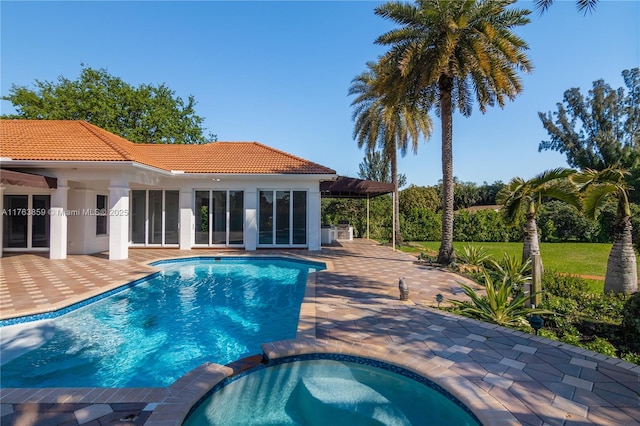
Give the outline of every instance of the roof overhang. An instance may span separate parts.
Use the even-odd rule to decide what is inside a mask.
[[[57,179],[52,177],[3,169],[0,169],[0,180],[2,184],[45,189],[53,189],[57,188]]]
[[[320,183],[320,191],[322,197],[333,198],[371,198],[394,192],[394,185],[390,183],[386,183],[339,176],[335,180],[329,181],[324,181]]]
[[[171,171],[158,168],[153,166],[149,166],[135,161],[95,161],[73,160],[13,160],[7,161],[3,158],[2,165],[8,167],[24,169],[33,168],[58,169],[109,169],[115,167],[132,167],[155,172],[167,175],[172,175]]]

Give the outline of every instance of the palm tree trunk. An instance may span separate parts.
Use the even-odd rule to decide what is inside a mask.
[[[629,294],[638,291],[638,284],[637,263],[636,258],[632,244],[632,226],[630,216],[624,216],[616,219],[614,231],[614,242],[608,260],[604,286],[604,292],[626,293]]]
[[[442,132],[442,170],[443,174],[442,187],[442,229],[441,244],[438,255],[437,262],[441,264],[449,264],[456,261],[456,257],[453,248],[453,225],[454,219],[453,210],[454,194],[452,140],[452,98],[451,94],[453,86],[451,77],[441,76],[439,80],[440,101]]]
[[[399,214],[398,178],[397,163],[397,149],[393,149],[393,151],[391,154],[391,167],[392,181],[394,188],[394,203],[393,203],[395,227],[395,238],[396,244],[400,246],[403,244],[402,235],[400,227]]]
[[[538,230],[536,221],[535,217],[535,213],[527,212],[526,215],[526,221],[524,229],[524,240],[522,256],[522,262],[523,264],[529,260],[534,255],[540,255],[539,241],[538,234]],[[542,260],[540,256],[540,264],[542,268]]]

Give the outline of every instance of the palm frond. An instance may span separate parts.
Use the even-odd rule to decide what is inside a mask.
[[[587,12],[591,12],[595,9],[598,2],[598,0],[576,0],[578,12],[579,11],[584,11],[585,16]]]
[[[567,178],[577,172],[573,169],[561,168],[556,168],[554,169],[546,170],[536,176],[529,181],[529,185],[532,187],[541,187],[548,183],[552,181],[556,181],[560,179]]]
[[[521,209],[522,209],[528,204],[528,200],[526,197],[526,192],[525,181],[521,178],[515,177],[498,193],[497,200],[498,203],[503,205],[502,213],[508,223],[514,223],[516,220]]]
[[[618,189],[615,185],[607,184],[592,185],[585,193],[582,200],[584,214],[588,217],[593,219],[597,218],[599,212],[598,210],[600,206],[604,205],[604,200],[612,194],[617,192]]]
[[[553,3],[554,0],[535,0],[534,2],[535,8],[541,14],[545,12],[550,8]]]
[[[582,199],[576,188],[565,184],[565,182],[559,182],[558,184],[552,185],[543,190],[542,193],[543,197],[547,197],[559,200],[564,202],[574,207],[579,210],[581,209]]]

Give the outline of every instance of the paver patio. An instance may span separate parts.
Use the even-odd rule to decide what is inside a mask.
[[[35,255],[17,255],[0,259],[0,319],[57,308],[107,290],[149,273],[154,269],[145,264],[159,258],[208,255],[263,255],[284,254],[327,262],[328,270],[314,274],[301,310],[297,340],[263,344],[265,356],[273,358],[295,354],[327,352],[364,356],[402,366],[426,377],[446,388],[470,407],[484,424],[567,425],[574,424],[627,425],[640,424],[640,366],[543,338],[437,311],[435,297],[440,292],[446,299],[463,297],[460,288],[461,277],[417,262],[414,257],[365,240],[358,240],[317,251],[262,251],[256,252],[208,250],[130,250],[130,260],[110,262],[102,256],[71,256],[65,260],[51,260]],[[68,424],[126,424],[179,425],[190,407],[216,383],[246,366],[247,362],[226,366],[208,364],[195,369],[167,388],[137,389],[74,388],[68,389],[0,389],[1,425]],[[410,301],[398,301],[398,278],[403,276],[410,287]]]

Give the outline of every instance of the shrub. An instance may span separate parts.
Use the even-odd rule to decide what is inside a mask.
[[[610,342],[605,339],[599,337],[595,337],[595,339],[586,343],[582,346],[590,350],[612,357],[616,357],[617,353],[616,348]]]
[[[560,340],[568,344],[576,346],[581,346],[581,336],[578,330],[572,325],[569,325],[562,330],[562,335]]]
[[[555,271],[545,271],[542,278],[542,288],[549,294],[560,297],[572,299],[581,298],[584,294],[588,292],[589,286],[585,280],[579,277],[575,276],[561,274]]]
[[[543,277],[543,288],[545,292],[543,299],[543,306],[556,312],[564,317],[557,320],[561,322],[573,322],[587,318],[594,321],[603,321],[613,324],[621,324],[623,308],[628,296],[623,294],[605,293],[594,294],[588,292],[588,283],[579,277],[561,275],[554,272],[546,272]]]
[[[640,341],[640,292],[637,292],[628,298],[622,310],[622,327],[625,332],[630,334],[630,339],[636,341]]]
[[[604,293],[597,294],[587,293],[579,300],[578,299],[580,315],[598,321],[603,321],[615,324],[622,324],[623,318],[624,306],[630,296],[624,294]],[[640,312],[636,310],[636,314]]]
[[[441,216],[432,210],[424,208],[415,208],[407,212],[400,214],[402,236],[405,241],[438,241],[441,237]]]
[[[475,241],[498,242],[518,241],[521,237],[521,231],[516,227],[506,224],[501,214],[493,210],[489,209],[487,210],[480,210],[474,213],[464,210],[458,212],[454,218],[454,240],[471,242]]]
[[[558,316],[566,318],[570,315],[572,315],[576,312],[578,308],[578,304],[575,300],[546,294],[544,298],[542,306],[545,308],[555,312]]]
[[[547,339],[557,341],[558,339],[558,337],[554,331],[552,330],[544,329],[544,328],[539,330],[538,335]]]
[[[640,365],[640,353],[628,352],[629,353],[624,353],[621,357],[623,360]]]

